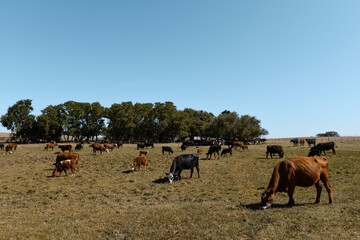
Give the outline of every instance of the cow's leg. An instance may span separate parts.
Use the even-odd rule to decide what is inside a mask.
[[[192,178],[193,172],[193,168],[192,166],[191,171],[190,178]]]
[[[290,183],[288,187],[288,192],[289,200],[288,204],[289,206],[293,206],[295,203],[293,198],[294,188],[295,190],[295,185],[294,183]]]
[[[178,180],[182,179],[181,178],[181,174],[182,170],[179,170],[178,173]]]
[[[266,159],[268,159],[268,156],[269,152],[267,150],[266,155]]]
[[[198,174],[198,178],[200,178],[199,165],[197,163],[196,168]]]
[[[336,155],[335,148],[333,148],[332,151],[333,151],[333,155]]]
[[[322,189],[320,182],[320,179],[319,181],[315,183],[316,191],[317,189],[317,194],[315,204],[319,203],[320,202],[320,198]]]
[[[331,186],[329,180],[328,174],[326,173],[325,173],[321,175],[320,178],[324,185],[328,193],[329,199],[329,203],[330,205],[333,201]]]

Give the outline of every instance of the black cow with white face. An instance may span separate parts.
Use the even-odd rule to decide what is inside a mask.
[[[199,165],[199,159],[197,154],[184,154],[174,158],[173,162],[170,169],[170,173],[166,173],[168,177],[169,181],[169,183],[172,183],[175,178],[176,173],[179,181],[181,178],[181,172],[185,169],[191,169],[191,173],[190,178],[192,178],[193,172],[193,168],[196,167],[198,175],[198,178],[200,178]]]

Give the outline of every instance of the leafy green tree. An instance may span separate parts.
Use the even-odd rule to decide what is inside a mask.
[[[31,139],[32,133],[32,129],[34,125],[35,121],[35,116],[30,114],[31,111],[33,111],[32,100],[28,99],[24,99],[26,100],[21,100],[17,102],[12,106],[8,108],[7,114],[1,116],[1,121],[2,125],[13,133],[15,137],[21,141],[27,141]]]
[[[189,136],[191,140],[193,140],[195,136],[200,136],[201,138],[205,136],[206,132],[206,126],[216,117],[211,113],[209,113],[205,111],[198,111],[190,108],[186,108],[181,112],[185,115],[184,118],[185,125],[187,126],[188,136]]]
[[[42,113],[41,115],[37,117],[37,121],[38,137],[44,139],[48,141],[52,140],[59,141],[63,133],[64,118],[62,114],[63,105],[61,103],[60,105],[56,105],[54,106],[50,105],[41,111]]]
[[[320,133],[315,136],[320,137],[340,137],[340,135],[335,131],[327,131],[329,132],[321,133]]]

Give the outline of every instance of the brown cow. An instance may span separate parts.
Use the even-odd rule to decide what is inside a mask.
[[[144,165],[144,171],[146,171],[146,167],[148,164],[148,157],[146,156],[139,156],[134,159],[134,163],[132,165],[131,163],[131,168],[133,172],[137,166],[140,171],[141,164],[142,165]]]
[[[138,156],[145,155],[146,156],[149,152],[150,151],[140,150],[140,155]]]
[[[107,151],[108,153],[108,150],[103,146],[99,143],[93,143],[95,144],[90,144],[92,145],[88,146],[93,148],[93,155],[96,155],[96,151],[100,151],[100,153],[101,155],[103,151]]]
[[[305,142],[305,140],[306,139],[302,138],[300,140],[300,145],[303,146],[304,146]]]
[[[106,149],[110,149],[112,152],[115,147],[115,144],[113,144],[105,143],[104,146]]]
[[[78,153],[70,152],[64,152],[58,154],[56,159],[55,168],[53,173],[53,177],[57,177],[56,176],[59,171],[59,177],[61,174],[63,170],[67,176],[66,169],[67,169],[71,168],[72,174],[73,177],[75,174],[75,169],[77,168],[79,172],[79,165],[78,161],[79,159],[79,155]]]
[[[320,180],[322,181],[329,195],[329,204],[333,202],[331,186],[329,181],[328,172],[328,163],[325,157],[296,157],[279,162],[275,167],[267,189],[261,194],[261,207],[264,209],[270,207],[274,200],[276,192],[287,192],[289,197],[288,205],[291,206],[295,204],[293,197],[295,186],[309,187],[315,184],[317,190],[317,194],[315,203],[319,203],[322,188],[320,185]]]
[[[240,145],[240,149],[241,148],[244,150],[248,150],[248,145]]]
[[[11,143],[9,144],[5,147],[5,151],[9,152],[10,151],[15,151],[17,147],[17,144],[15,143]]]
[[[235,150],[236,148],[242,146],[240,145],[244,145],[244,142],[238,141],[234,142],[233,143],[234,148],[235,146]]]
[[[44,149],[44,150],[48,150],[50,148],[53,150],[56,145],[57,147],[57,143],[47,143]]]
[[[197,155],[201,156],[203,152],[203,150],[201,149],[197,149]]]

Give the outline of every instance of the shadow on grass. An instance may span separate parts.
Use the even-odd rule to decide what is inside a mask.
[[[316,205],[313,203],[303,203],[301,204],[295,204],[294,206],[290,206],[286,204],[272,204],[268,209],[283,209],[295,207],[305,206],[312,205]],[[243,205],[241,204],[240,206],[254,211],[263,210],[265,210],[263,209],[261,208],[259,203],[255,203],[257,204],[253,204]]]
[[[168,177],[163,177],[165,178],[160,178],[156,180],[152,181],[153,183],[162,184],[169,183],[169,181]]]
[[[128,171],[124,171],[121,173],[128,174],[129,174],[133,172],[132,170],[126,170]]]

